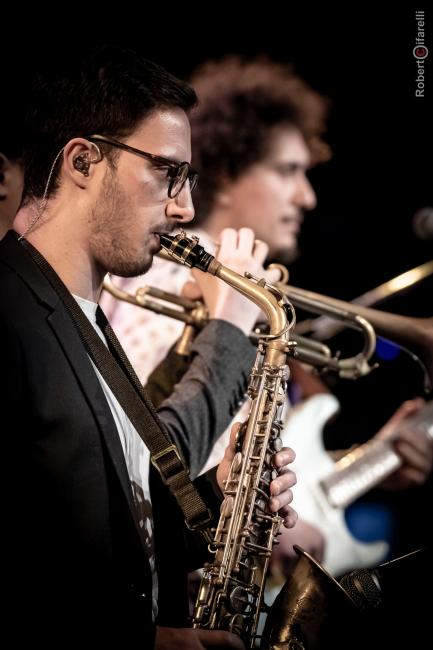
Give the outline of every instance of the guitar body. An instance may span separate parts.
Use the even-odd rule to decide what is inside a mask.
[[[344,509],[330,505],[318,482],[335,471],[335,463],[324,448],[322,430],[327,420],[339,410],[338,400],[331,394],[318,394],[310,397],[307,401],[288,410],[282,437],[284,444],[291,446],[296,452],[296,459],[293,464],[298,480],[294,490],[293,506],[304,520],[321,531],[326,541],[325,554],[323,565],[332,575],[340,575],[352,569],[375,566],[386,557],[389,547],[386,541],[381,541],[368,543],[357,540],[350,531],[345,520]]]

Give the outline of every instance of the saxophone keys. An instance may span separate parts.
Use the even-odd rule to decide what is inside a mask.
[[[238,473],[242,465],[242,454],[241,452],[237,452],[234,457],[232,461],[231,470],[234,473]]]
[[[226,496],[222,503],[220,507],[220,512],[222,516],[226,518],[230,516],[233,510],[234,504],[234,500],[233,496]]]
[[[230,603],[234,611],[239,613],[246,614],[250,613],[255,602],[253,597],[245,587],[241,586],[237,586],[230,592]]]

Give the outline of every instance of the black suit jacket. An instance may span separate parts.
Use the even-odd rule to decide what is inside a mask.
[[[154,628],[151,618],[151,580],[147,557],[141,541],[127,470],[116,426],[98,380],[72,322],[61,301],[12,232],[0,244],[0,333],[4,386],[1,396],[3,455],[3,558],[10,576],[6,583],[6,621],[17,646],[29,641],[49,647],[97,644],[95,648],[131,642],[147,648],[153,646]],[[196,465],[228,421],[252,364],[253,352],[245,337],[231,326],[218,324],[236,338],[235,361],[232,348],[227,359],[206,358],[206,346],[215,347],[215,332],[203,336],[202,356],[197,342],[197,361],[186,375],[184,404],[181,387],[161,410],[166,426],[188,456],[195,435],[188,433],[186,422],[191,415],[193,432],[205,422],[214,423],[192,460]],[[192,539],[181,525],[182,515],[158,477],[151,476],[157,558],[161,584],[162,622],[183,625],[185,611],[173,600],[171,620],[165,607],[173,576],[173,594],[191,565],[188,547]],[[207,479],[202,479],[203,494],[216,494]],[[217,399],[209,399],[208,377],[214,382]],[[230,380],[223,388],[219,381],[224,365]],[[194,549],[204,546],[195,539]],[[203,386],[196,379],[204,374]]]

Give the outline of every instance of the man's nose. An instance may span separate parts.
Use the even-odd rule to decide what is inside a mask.
[[[169,200],[166,207],[166,216],[173,218],[183,223],[189,223],[194,217],[195,212],[192,200],[192,197],[188,181],[178,195],[174,198]]]
[[[305,175],[298,180],[298,186],[296,198],[299,206],[307,210],[311,210],[315,208],[317,203],[317,200],[315,192],[311,184]]]

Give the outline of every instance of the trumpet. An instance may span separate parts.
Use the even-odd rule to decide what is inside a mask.
[[[314,312],[328,315],[351,324],[362,332],[364,338],[363,349],[356,355],[346,358],[340,358],[339,353],[333,354],[329,347],[325,344],[294,333],[291,338],[292,344],[290,355],[294,359],[313,366],[320,371],[334,371],[344,378],[354,379],[367,374],[375,367],[368,363],[374,352],[376,339],[374,329],[366,319],[361,316],[350,314],[345,309],[327,308],[325,296],[320,301],[316,301],[319,312]],[[133,295],[115,286],[108,274],[104,280],[103,287],[116,298],[163,315],[176,319],[185,323],[183,332],[176,346],[176,352],[188,357],[192,341],[197,333],[205,326],[209,319],[208,312],[203,302],[199,300],[192,300],[151,286],[141,286]],[[264,335],[259,326],[250,335],[251,340],[256,343]],[[166,254],[157,254],[161,257],[175,261]],[[286,286],[281,283],[276,283],[278,290]],[[286,272],[285,267],[280,267],[282,273]],[[250,274],[246,273],[246,278],[252,278]]]
[[[176,345],[176,352],[183,356],[189,356],[191,344],[199,330],[203,328],[209,320],[208,311],[204,303],[199,300],[191,300],[173,293],[164,291],[158,288],[144,285],[136,290],[135,295],[121,289],[112,282],[110,274],[106,274],[103,283],[103,288],[116,298],[129,303],[154,312],[183,322],[185,326],[181,336]]]
[[[363,338],[363,348],[358,354],[347,358],[341,358],[339,352],[333,353],[327,344],[305,336],[297,332],[298,326],[303,326],[305,322],[298,324],[291,337],[293,344],[290,353],[292,358],[313,366],[319,371],[334,371],[344,378],[356,378],[367,374],[376,366],[369,363],[375,349],[376,334],[392,341],[405,349],[424,369],[424,384],[426,392],[430,392],[433,381],[433,318],[418,318],[403,316],[336,299],[289,285],[287,268],[275,264],[280,269],[282,276],[280,281],[274,284],[278,290],[285,294],[295,307],[299,307],[309,312],[337,322],[336,327],[343,328],[347,327],[361,331]],[[103,283],[104,288],[116,298],[163,315],[182,321],[186,325],[176,347],[178,354],[188,356],[192,341],[196,335],[207,323],[209,316],[205,305],[199,300],[192,300],[154,287],[142,286],[133,295],[115,286],[108,274]],[[418,268],[417,280],[432,272],[431,263]],[[161,250],[158,257],[174,262],[173,258],[165,251]],[[260,334],[260,327],[251,332],[251,340],[257,341]],[[398,282],[398,288],[392,290],[401,290],[402,283]],[[381,295],[385,294],[385,286],[381,287]],[[392,287],[387,283],[388,295]]]
[[[405,292],[407,289],[416,285],[433,275],[433,261],[429,261],[400,274],[359,296],[351,300],[351,305],[357,305],[363,307],[369,307],[376,306],[391,297]],[[344,325],[335,322],[325,316],[320,316],[317,318],[304,320],[297,324],[297,331],[301,334],[313,335],[320,340],[325,340],[330,338],[344,328]]]
[[[433,380],[433,317],[425,318],[420,318],[404,316],[347,302],[302,289],[287,284],[275,283],[280,291],[285,294],[295,307],[297,306],[316,314],[334,318],[344,322],[344,326],[353,328],[360,329],[358,318],[364,319],[373,327],[376,334],[391,341],[407,351],[415,361],[419,363],[424,371],[424,388],[427,394],[432,390]]]

